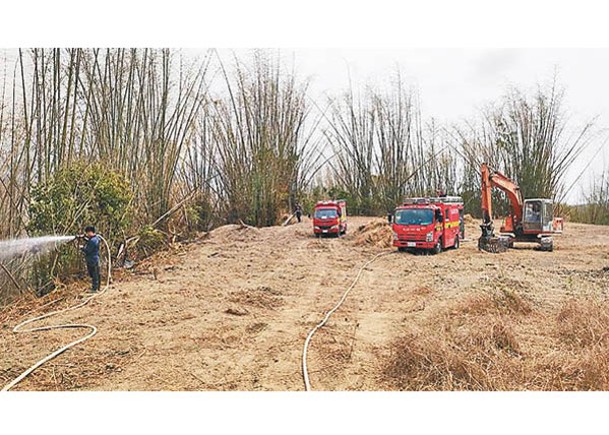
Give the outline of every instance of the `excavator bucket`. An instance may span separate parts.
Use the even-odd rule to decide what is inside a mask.
[[[481,236],[478,240],[478,246],[479,250],[481,250],[492,253],[501,253],[507,251],[510,245],[510,241],[508,237],[500,236],[496,236],[494,232],[493,227],[492,221],[480,225],[482,232]]]
[[[479,250],[481,250],[492,253],[499,253],[506,252],[509,247],[509,240],[503,237],[493,237],[481,236],[478,240],[478,246]]]

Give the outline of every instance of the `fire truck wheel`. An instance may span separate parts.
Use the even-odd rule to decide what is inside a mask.
[[[438,241],[432,250],[432,252],[434,255],[438,254],[442,252],[442,239],[438,239]]]
[[[458,236],[456,236],[455,239],[454,245],[454,249],[458,249],[460,246],[460,240]]]

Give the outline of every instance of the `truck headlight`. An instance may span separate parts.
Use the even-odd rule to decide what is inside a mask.
[[[430,232],[426,234],[426,241],[429,242],[433,241],[433,232]]]
[[[318,226],[314,226],[314,229],[320,229],[320,227]]]
[[[333,225],[329,228],[331,229],[335,229],[339,227],[339,225]]]

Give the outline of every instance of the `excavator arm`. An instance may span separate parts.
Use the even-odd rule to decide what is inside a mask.
[[[482,234],[479,240],[479,248],[491,252],[499,252],[507,249],[507,246],[501,238],[496,237],[494,233],[492,207],[492,187],[498,188],[506,193],[510,201],[511,207],[511,213],[506,222],[506,229],[514,232],[514,228],[521,223],[523,210],[523,199],[518,185],[504,175],[499,172],[491,170],[485,162],[481,167],[482,206],[483,222],[481,226]]]
[[[523,198],[519,186],[500,172],[495,171],[491,171],[487,164],[483,163],[481,168],[482,182],[482,200],[483,222],[492,222],[492,199],[491,195],[492,187],[498,188],[506,193],[510,201],[514,223],[515,224],[522,222],[523,204]]]

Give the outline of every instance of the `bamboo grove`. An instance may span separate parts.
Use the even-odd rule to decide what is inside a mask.
[[[128,188],[128,216],[114,216],[123,226],[109,235],[114,246],[147,228],[157,229],[171,239],[224,224],[241,222],[258,226],[275,225],[299,202],[305,206],[328,195],[346,197],[353,213],[384,215],[406,196],[434,194],[439,191],[465,196],[467,212],[478,215],[478,165],[485,160],[517,181],[526,197],[552,197],[560,203],[571,186],[565,186],[565,175],[586,147],[601,140],[592,122],[575,130],[566,122],[561,88],[554,82],[531,95],[514,90],[465,124],[441,125],[432,118],[423,118],[418,94],[396,73],[384,77],[387,87],[349,87],[343,92],[315,102],[310,93],[308,83],[273,51],[256,50],[247,56],[224,58],[211,50],[197,59],[172,49],[24,49],[7,51],[2,58],[0,84],[0,239],[32,235],[32,197],[60,174],[94,166],[123,178]],[[89,203],[75,201],[49,226],[57,234],[74,230],[81,222]],[[588,200],[607,206],[606,183],[596,184]],[[5,275],[19,268],[9,263],[0,270],[0,286],[12,285]],[[101,208],[112,214],[111,202]]]

